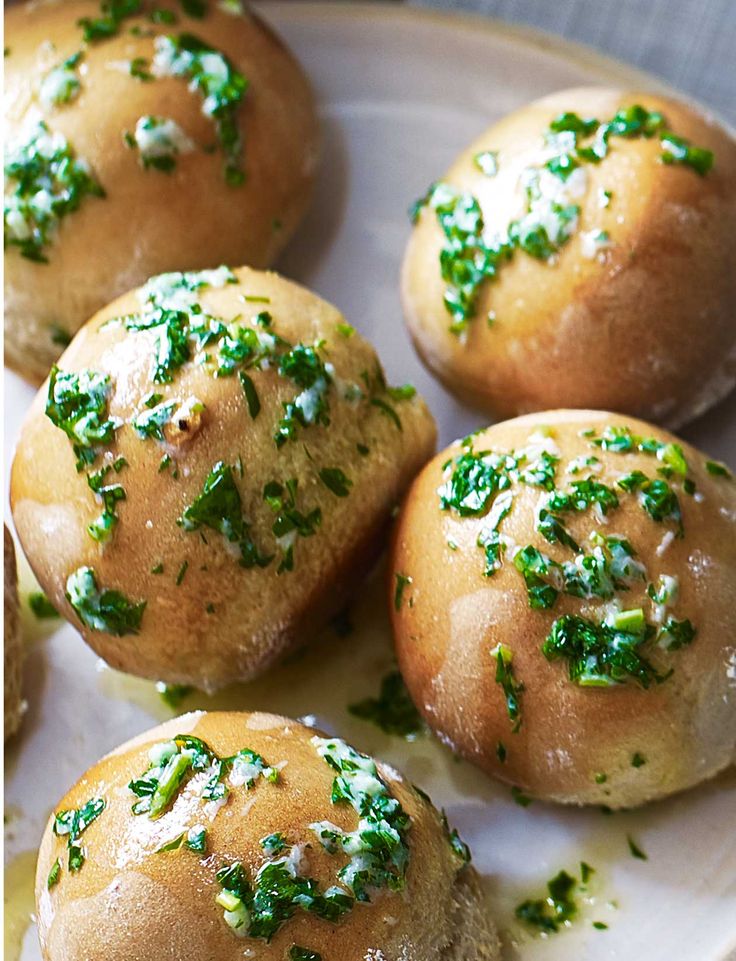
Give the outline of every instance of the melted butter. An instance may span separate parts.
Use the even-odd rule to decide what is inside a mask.
[[[33,914],[35,906],[34,895],[34,882],[37,851],[27,851],[22,853],[8,863],[5,868],[4,910],[5,916],[4,951],[5,961],[19,961],[26,937],[31,927],[35,927],[35,920]]]

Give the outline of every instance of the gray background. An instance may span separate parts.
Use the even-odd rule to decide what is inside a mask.
[[[529,25],[585,44],[658,75],[670,84],[709,106],[732,124],[736,125],[736,0],[410,0],[414,5],[483,13],[509,22]]]

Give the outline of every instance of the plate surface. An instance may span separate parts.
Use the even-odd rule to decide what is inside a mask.
[[[536,802],[526,809],[512,802],[508,788],[489,781],[426,736],[408,744],[348,715],[347,704],[377,692],[379,680],[392,665],[381,570],[362,589],[353,609],[354,633],[341,640],[329,631],[310,650],[256,684],[235,687],[214,698],[191,694],[181,708],[265,709],[297,716],[313,714],[319,724],[400,767],[442,806],[470,844],[504,938],[506,959],[696,961],[736,959],[736,771],[687,794],[626,815],[568,810]],[[409,230],[406,210],[465,144],[494,120],[531,99],[567,86],[594,83],[659,88],[659,83],[583,49],[482,20],[460,19],[385,6],[273,3],[261,9],[302,60],[318,92],[325,135],[324,163],[312,212],[279,268],[340,306],[350,321],[376,344],[392,382],[417,384],[439,421],[441,445],[483,424],[483,418],[457,404],[420,366],[403,327],[398,296],[398,267]],[[34,621],[25,608],[24,626],[29,644],[26,693],[29,705],[22,732],[6,753],[6,960],[36,961],[40,957],[30,915],[34,851],[53,804],[92,762],[119,743],[172,715],[148,682],[127,678],[104,667],[69,626],[48,628]],[[562,867],[575,874],[582,859],[597,869],[576,924],[545,941],[522,931],[513,919],[513,907],[523,898],[543,896],[545,882]],[[736,461],[736,403],[733,397],[682,433],[717,458]],[[5,376],[5,471],[32,390],[10,373]],[[647,862],[631,858],[626,835],[631,835],[649,856]],[[35,586],[25,563],[21,560],[21,595]],[[593,929],[592,921],[606,922],[608,930]]]

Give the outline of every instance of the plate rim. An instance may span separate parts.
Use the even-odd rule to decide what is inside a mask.
[[[719,111],[690,94],[679,89],[655,74],[599,50],[593,46],[531,25],[506,21],[499,17],[474,11],[417,6],[410,0],[270,0],[256,0],[250,7],[268,21],[272,14],[277,21],[311,21],[326,17],[359,20],[392,20],[404,22],[420,20],[444,29],[460,29],[502,38],[534,50],[555,53],[580,66],[611,74],[612,78],[619,77],[621,83],[642,85],[640,92],[646,92],[646,88],[655,93],[671,96],[699,110],[709,119],[719,124],[732,136],[736,136],[736,129]]]

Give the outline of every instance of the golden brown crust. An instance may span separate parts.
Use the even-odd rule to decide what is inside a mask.
[[[600,164],[583,164],[587,178],[578,229],[558,253],[554,267],[521,253],[502,266],[496,279],[483,285],[465,340],[450,333],[438,261],[443,237],[434,212],[426,208],[412,234],[403,263],[402,288],[405,316],[416,347],[427,366],[454,392],[488,412],[503,417],[560,406],[619,410],[674,426],[697,415],[728,392],[736,380],[736,333],[732,321],[736,300],[736,277],[732,268],[730,238],[736,228],[736,142],[726,130],[696,110],[669,98],[595,87],[558,92],[517,111],[486,131],[460,155],[443,180],[478,197],[489,232],[503,232],[522,209],[521,172],[540,161],[543,133],[554,117],[565,110],[606,120],[622,107],[638,104],[663,113],[672,131],[715,153],[714,168],[703,178],[687,166],[661,164],[660,139],[612,139],[610,153]],[[608,231],[612,245],[586,257],[584,234],[596,229]],[[498,151],[498,172],[494,178],[483,175],[472,159],[484,150]],[[608,207],[600,206],[604,189],[613,192]],[[490,328],[484,319],[491,309],[497,318]]]
[[[591,510],[563,517],[572,536],[590,552],[589,531],[628,539],[647,574],[617,594],[622,609],[643,608],[648,622],[654,622],[654,608],[645,591],[662,574],[679,578],[679,597],[666,616],[689,620],[698,632],[690,645],[669,653],[650,643],[643,648],[662,673],[673,668],[672,677],[645,690],[632,681],[609,688],[581,687],[569,681],[567,660],[548,661],[540,649],[556,618],[571,613],[599,622],[609,608],[600,598],[582,599],[561,593],[552,609],[531,610],[523,577],[512,561],[514,551],[530,544],[560,563],[572,560],[575,552],[547,541],[535,528],[535,516],[546,493],[539,488],[515,483],[513,507],[498,529],[508,539],[502,567],[488,579],[484,575],[484,551],[476,543],[486,517],[460,517],[453,509],[441,510],[437,489],[443,482],[443,465],[462,450],[456,445],[439,454],[421,473],[407,495],[395,532],[389,571],[411,577],[399,611],[391,609],[399,664],[415,702],[439,737],[487,772],[542,797],[563,802],[633,806],[693,785],[725,768],[736,756],[736,482],[708,473],[702,453],[682,444],[697,491],[695,497],[679,491],[685,537],[674,537],[672,523],[655,523],[633,496],[618,490],[620,505],[600,521]],[[563,475],[564,466],[574,457],[596,455],[602,466],[579,474],[615,487],[616,479],[634,469],[655,477],[660,462],[650,454],[602,452],[578,433],[583,429],[625,425],[642,436],[668,443],[677,439],[646,423],[601,411],[550,411],[498,424],[473,437],[474,450],[519,451],[543,425],[559,452],[557,489],[567,489],[575,475]],[[490,652],[500,643],[511,649],[514,678],[523,685],[521,729],[513,734],[501,686],[495,681],[496,661]],[[637,752],[647,761],[639,768],[631,764]],[[507,750],[504,764],[497,755],[499,741]]]
[[[6,59],[7,135],[11,141],[32,118],[42,118],[51,130],[64,135],[80,157],[84,157],[107,194],[105,200],[87,196],[76,211],[62,219],[57,237],[47,250],[48,264],[37,264],[21,256],[17,248],[7,248],[5,261],[6,323],[6,362],[30,379],[40,383],[62,348],[51,340],[54,327],[72,335],[88,317],[110,300],[154,274],[173,269],[197,269],[227,263],[246,263],[258,268],[270,265],[293,233],[306,208],[316,168],[318,135],[314,100],[304,74],[283,43],[252,14],[232,15],[214,0],[208,0],[209,11],[201,20],[186,16],[179,3],[145,1],[140,15],[124,20],[118,35],[85,47],[81,94],[69,104],[44,106],[38,98],[39,81],[49,69],[82,48],[82,30],[75,24],[80,17],[99,17],[97,0],[57,0],[10,7],[6,17],[6,39],[11,55]],[[203,96],[178,77],[162,76],[146,83],[130,75],[127,64],[142,56],[150,69],[155,36],[191,33],[225,54],[250,83],[238,115],[246,177],[244,185],[232,188],[225,181],[223,151],[210,149],[217,141],[214,122],[202,112]],[[140,165],[139,152],[124,145],[123,133],[134,131],[139,118],[150,115],[174,119],[197,147],[179,155],[175,170],[169,174]],[[155,8],[175,11],[176,24],[152,24],[147,15]]]
[[[171,721],[127,743],[97,763],[59,803],[55,811],[78,808],[93,797],[103,797],[107,807],[82,837],[87,859],[79,872],[71,876],[66,869],[65,839],[53,836],[49,822],[39,852],[36,893],[42,955],[48,961],[85,958],[89,961],[145,961],[149,959],[223,961],[249,956],[283,961],[293,943],[321,953],[323,961],[363,961],[368,958],[395,961],[438,961],[457,937],[455,909],[464,902],[463,914],[477,918],[479,897],[470,871],[464,869],[448,843],[436,811],[395,771],[379,764],[378,770],[388,788],[412,819],[407,837],[410,855],[405,892],[376,892],[370,904],[356,904],[337,925],[297,910],[269,942],[235,936],[224,920],[222,908],[214,902],[220,888],[215,876],[218,868],[240,860],[250,880],[267,858],[259,840],[280,831],[290,846],[302,846],[298,873],[317,879],[321,891],[338,882],[337,871],[347,857],[327,854],[308,825],[326,819],[348,831],[357,828],[357,815],[349,805],[330,802],[334,772],[310,742],[316,732],[290,719],[265,714],[193,713]],[[148,769],[148,748],[181,733],[201,738],[222,757],[248,747],[280,770],[277,784],[259,778],[253,788],[232,788],[225,805],[215,810],[192,789],[185,788],[159,820],[131,814],[131,803],[136,800],[126,785]],[[162,845],[197,824],[207,827],[206,852],[202,855],[183,849],[156,853]],[[497,942],[489,921],[478,924],[478,954],[458,954],[458,961],[494,958]],[[57,857],[63,862],[59,882],[49,890],[46,879]]]
[[[8,529],[4,524],[4,737],[7,741],[19,728],[22,715],[22,703],[21,694],[23,653],[20,629],[16,563],[13,540]]]
[[[376,353],[360,335],[345,336],[341,313],[306,290],[273,274],[238,269],[238,283],[204,291],[199,299],[205,310],[219,317],[249,319],[265,308],[256,298],[267,298],[275,332],[293,344],[326,341],[322,356],[334,365],[335,381],[329,389],[330,426],[311,424],[278,449],[274,441],[275,427],[300,389],[273,366],[249,371],[261,402],[261,412],[252,420],[238,375],[215,378],[198,363],[186,363],[169,384],[154,384],[150,379],[156,329],[134,333],[104,321],[140,309],[135,292],[114,302],[90,321],[61,359],[65,372],[91,368],[113,377],[108,413],[123,420],[107,462],[122,455],[129,465],[113,478],[127,490],[112,539],[102,549],[85,531],[101,510],[82,473],[76,473],[71,441],[43,414],[49,387],[42,387],[25,422],[13,467],[11,501],[19,537],[43,588],[62,614],[81,627],[64,594],[68,575],[85,564],[95,569],[99,585],[121,591],[131,600],[147,600],[140,634],[119,638],[82,628],[86,641],[113,666],[142,676],[212,688],[255,675],[314,632],[354,588],[355,579],[374,562],[390,512],[417,471],[434,452],[434,422],[420,397],[395,401],[379,383]],[[268,567],[247,569],[239,565],[237,548],[213,530],[186,531],[176,521],[202,491],[205,480],[217,462],[232,466],[251,534],[261,553],[276,556]],[[284,552],[271,531],[275,515],[262,496],[267,482],[281,483],[298,478],[297,509],[306,514],[319,507],[323,516],[315,534],[294,541],[294,571],[277,574]],[[205,409],[182,436],[167,432],[168,445],[140,437],[128,424],[152,389],[179,403],[197,399]],[[352,483],[348,496],[339,497],[319,479],[323,468],[340,468]],[[351,400],[346,394],[351,383],[362,387],[363,399]],[[372,400],[389,404],[400,419],[400,425]],[[158,470],[165,450],[174,460],[169,470]],[[189,565],[181,585],[175,581],[184,561]],[[151,576],[152,569],[162,563],[163,573]]]

